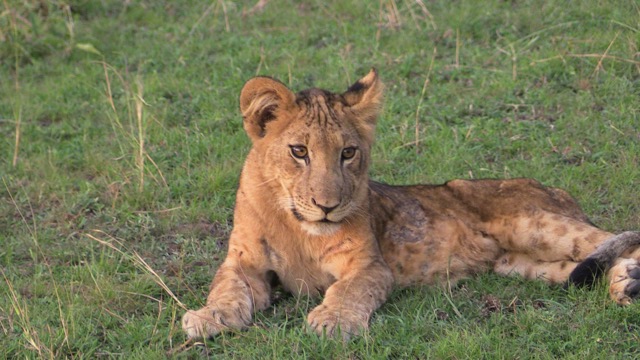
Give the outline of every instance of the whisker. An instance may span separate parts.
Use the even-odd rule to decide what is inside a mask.
[[[370,215],[368,209],[361,205],[355,205],[354,204],[353,209],[350,209],[352,214],[353,214],[356,216],[364,217],[368,217]]]
[[[263,186],[269,183],[270,182],[277,180],[277,177],[273,177],[273,178],[263,181],[263,182],[256,185],[258,187]]]

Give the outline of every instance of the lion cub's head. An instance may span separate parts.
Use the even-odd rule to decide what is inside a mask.
[[[367,216],[368,170],[370,149],[373,142],[375,123],[381,104],[383,86],[373,68],[367,75],[358,81],[342,94],[336,94],[318,89],[309,89],[295,94],[279,81],[266,77],[256,77],[248,81],[241,91],[240,106],[244,121],[244,128],[254,144],[245,165],[245,176],[249,173],[260,179],[252,179],[252,187],[261,187],[255,191],[265,192],[276,207],[288,213],[304,230],[313,235],[331,234],[354,216]]]

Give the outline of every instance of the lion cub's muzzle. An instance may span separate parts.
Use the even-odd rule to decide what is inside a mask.
[[[311,197],[310,201],[306,202],[300,201],[296,201],[291,208],[292,213],[299,221],[311,224],[326,225],[337,225],[348,215],[350,206],[341,199],[330,201],[324,201],[318,200],[314,197]]]
[[[324,219],[320,220],[323,221],[332,221],[328,219],[328,215],[340,205],[340,201],[334,205],[327,205],[320,203],[315,200],[315,198],[312,198],[311,201],[314,205],[320,209],[325,215]]]

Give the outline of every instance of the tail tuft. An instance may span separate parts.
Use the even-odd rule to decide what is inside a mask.
[[[587,258],[582,262],[573,270],[569,276],[567,283],[565,287],[571,284],[580,287],[586,286],[591,287],[595,282],[605,271],[608,266],[595,258]]]

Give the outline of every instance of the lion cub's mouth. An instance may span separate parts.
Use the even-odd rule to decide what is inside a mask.
[[[325,215],[322,219],[317,220],[313,220],[309,219],[298,211],[294,204],[290,209],[295,218],[298,220],[301,227],[304,231],[311,235],[317,236],[330,235],[334,233],[341,227],[342,223],[341,221],[336,221],[329,219],[329,215]]]
[[[311,220],[299,212],[295,206],[291,207],[291,211],[294,216],[298,221],[310,223],[321,223],[332,224],[336,224],[340,223],[340,221],[336,221],[329,219],[328,215],[325,215],[323,219],[317,220]]]

